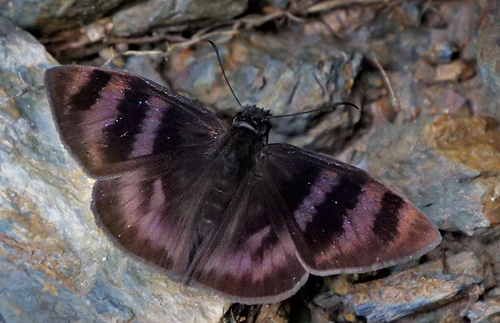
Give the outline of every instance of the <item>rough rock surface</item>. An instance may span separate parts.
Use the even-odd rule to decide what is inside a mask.
[[[205,0],[201,1],[165,0],[154,0],[150,1],[137,2],[115,13],[112,18],[112,26],[111,33],[115,35],[125,36],[144,33],[156,26],[181,24],[191,21],[196,21],[203,26],[209,21],[214,21],[218,19],[229,19],[243,13],[247,7],[247,2],[244,0],[229,0],[217,1]]]
[[[227,323],[234,319],[323,322],[339,321],[462,322],[498,322],[500,293],[499,158],[498,41],[499,1],[360,1],[339,6],[342,1],[235,1],[197,1],[208,7],[194,7],[190,1],[140,1],[113,8],[118,2],[99,3],[79,2],[79,6],[60,5],[54,13],[53,2],[0,1],[0,14],[11,18],[38,37],[60,61],[99,66],[105,64],[142,75],[181,90],[219,110],[221,117],[230,117],[238,109],[220,73],[212,48],[203,41],[210,36],[219,46],[230,82],[243,102],[271,109],[275,114],[297,112],[342,99],[357,103],[361,110],[339,108],[335,113],[299,116],[276,125],[272,141],[286,141],[336,155],[343,160],[366,169],[409,198],[441,226],[443,244],[419,260],[372,273],[322,278],[312,277],[303,289],[289,300],[273,305],[226,312]],[[46,321],[186,321],[193,312],[200,321],[216,321],[223,315],[224,301],[199,290],[179,286],[117,248],[95,225],[89,205],[91,183],[61,147],[42,92],[30,91],[23,96],[2,102],[32,85],[42,85],[42,70],[55,64],[35,39],[2,20],[0,34],[0,311],[0,321],[28,321],[34,318]]]
[[[74,321],[97,322],[105,321],[178,322],[186,321],[215,322],[224,312],[226,301],[205,291],[186,287],[168,280],[163,274],[123,253],[96,225],[89,206],[92,183],[62,147],[43,91],[31,91],[18,98],[4,102],[5,98],[12,97],[28,85],[37,86],[43,84],[43,71],[57,64],[33,37],[1,17],[0,20],[0,99],[0,171],[0,314],[5,322],[61,322]]]
[[[37,1],[23,0],[2,0],[0,3],[0,16],[8,18],[19,26],[32,30],[42,30],[49,33],[69,28],[76,27],[103,16],[127,1],[125,0],[96,0],[70,1],[48,0]]]
[[[487,4],[481,24],[478,31],[477,49],[477,61],[479,69],[479,72],[484,83],[496,93],[498,99],[500,96],[500,48],[498,45],[498,40],[500,37],[500,27],[498,24],[498,18],[500,10],[500,3],[497,1],[487,1]],[[492,39],[497,41],[496,46],[492,46]]]
[[[391,186],[407,196],[429,216],[444,230],[456,230],[470,234],[477,230],[486,228],[500,222],[500,201],[499,197],[500,187],[500,131],[489,126],[488,119],[473,117],[454,117],[447,114],[399,126],[387,125],[374,133],[368,146],[368,169],[374,174]]]
[[[480,284],[485,279],[481,262],[477,256],[470,252],[463,252],[447,259],[447,269],[443,269],[443,262],[439,260],[391,275],[385,278],[355,285],[343,296],[343,301],[353,308],[356,315],[365,317],[368,322],[386,322],[395,320],[424,307],[450,299],[473,284]]]
[[[233,1],[229,0],[219,1],[198,1],[164,0],[141,1],[111,0],[58,1],[50,0],[36,1],[16,0],[12,1],[2,0],[0,4],[0,16],[8,18],[21,27],[46,33],[51,33],[66,29],[77,28],[100,19],[109,13],[113,16],[102,19],[102,23],[110,23],[109,30],[111,34],[118,36],[134,35],[143,33],[154,27],[181,24],[185,24],[190,21],[198,21],[200,26],[219,19],[229,19],[243,13],[247,6],[247,2],[243,0]]]

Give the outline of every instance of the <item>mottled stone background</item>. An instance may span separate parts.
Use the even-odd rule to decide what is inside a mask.
[[[245,319],[249,322],[392,322],[500,322],[500,22],[500,6],[497,1],[305,0],[244,0],[54,1],[0,0],[0,322],[241,322]],[[271,142],[286,142],[329,154],[365,169],[413,201],[439,226],[443,235],[442,245],[420,260],[372,273],[313,278],[297,295],[279,304],[247,307],[231,304],[215,294],[173,283],[160,272],[122,251],[97,227],[89,207],[92,183],[60,144],[41,85],[44,70],[54,65],[76,63],[124,70],[150,78],[203,103],[226,119],[239,110],[222,77],[214,53],[205,39],[212,39],[218,46],[230,81],[241,102],[268,108],[275,114],[290,113],[323,107],[341,99],[355,103],[362,109],[340,108],[331,113],[282,119],[274,127]]]

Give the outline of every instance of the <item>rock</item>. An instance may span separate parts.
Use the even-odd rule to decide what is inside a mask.
[[[431,218],[444,230],[456,230],[471,234],[480,229],[499,223],[500,217],[500,152],[498,148],[500,144],[500,133],[487,118],[465,117],[443,115],[399,126],[389,125],[378,130],[374,133],[367,148],[368,170],[382,180],[406,196]]]
[[[477,300],[477,295],[473,294],[478,291],[484,294],[484,289],[481,284],[477,285],[472,285],[459,293],[449,302],[445,302],[439,306],[432,306],[426,311],[420,311],[402,318],[397,321],[399,323],[417,323],[440,322],[463,322],[466,315],[473,302]]]
[[[346,305],[352,307],[357,315],[366,318],[367,322],[390,322],[423,308],[432,304],[438,304],[450,299],[473,284],[480,284],[483,280],[482,264],[475,254],[471,252],[463,252],[447,259],[448,272],[443,272],[443,264],[442,260],[433,261],[411,269],[391,275],[385,278],[368,282],[353,285],[346,295],[342,297]]]
[[[201,25],[205,25],[210,22],[226,19],[228,20],[243,13],[247,7],[247,1],[241,0],[228,0],[210,1],[211,0],[198,1],[159,0],[137,2],[115,13],[112,18],[112,26],[111,33],[120,36],[129,36],[135,34],[142,34],[155,27],[180,24],[189,22],[192,24],[197,21]]]
[[[125,0],[84,0],[76,2],[71,0],[50,0],[42,1],[11,0],[7,1],[0,1],[0,15],[10,19],[18,25],[27,29],[41,31],[45,33],[51,33],[66,29],[77,27],[83,25],[90,20],[94,20],[103,16],[127,1]]]
[[[258,315],[255,319],[254,323],[287,323],[288,321],[286,313],[291,310],[288,308],[283,308],[283,303],[276,303],[274,304],[267,304],[263,305],[260,309],[260,313]]]
[[[0,310],[3,320],[10,322],[37,322],[72,321],[99,322],[104,321],[179,322],[186,321],[217,322],[224,312],[226,301],[205,291],[183,286],[167,279],[164,274],[130,256],[119,248],[96,225],[89,205],[92,183],[65,150],[60,141],[43,91],[31,91],[13,100],[4,100],[14,96],[28,85],[38,86],[43,84],[43,70],[57,64],[30,34],[19,29],[4,18],[0,18],[0,100],[0,149]]]
[[[497,101],[500,96],[500,47],[497,45],[500,38],[500,27],[497,20],[500,18],[500,2],[488,0],[484,10],[483,18],[478,30],[477,49],[477,62],[481,78],[485,84],[495,92]]]
[[[355,77],[360,70],[361,56],[357,54],[348,55],[332,42],[318,37],[307,37],[298,33],[283,33],[279,38],[269,35],[244,35],[228,41],[216,41],[218,46],[229,81],[242,104],[256,105],[270,110],[273,115],[289,114],[328,106],[335,102],[347,100]],[[208,44],[196,51],[187,50],[174,54],[170,61],[167,73],[174,89],[189,93],[193,97],[232,116],[239,108],[224,79],[212,48]],[[338,107],[335,112],[324,115],[324,122],[318,122],[318,114],[308,114],[298,117],[273,120],[273,129],[271,141],[284,141],[285,137],[302,134],[288,143],[306,147],[314,143],[317,151],[337,146],[335,141],[349,136],[346,114],[359,114],[353,107]],[[340,136],[334,136],[331,132],[340,133],[339,124],[347,131]],[[307,129],[314,126],[314,132],[306,133]],[[331,141],[317,142],[326,137]]]
[[[491,322],[491,319],[496,318],[496,322],[498,322],[498,318],[500,315],[500,300],[499,296],[494,298],[487,298],[472,305],[467,314],[467,318],[469,319],[471,323],[487,322]]]
[[[108,31],[114,36],[127,36],[144,33],[155,27],[161,26],[191,23],[198,21],[199,26],[223,19],[230,19],[243,13],[247,7],[247,1],[242,0],[234,1],[227,0],[215,1],[191,1],[163,0],[141,1],[121,7],[127,0],[102,0],[94,1],[84,0],[77,3],[73,1],[42,1],[38,2],[18,0],[12,1],[0,1],[0,15],[10,19],[18,25],[24,28],[47,34],[82,26],[111,14],[108,20],[112,23]]]
[[[275,8],[288,9],[302,20],[288,16],[260,26],[258,32],[244,24],[230,40],[215,36],[231,83],[242,102],[269,108],[276,114],[304,111],[350,97],[352,89],[365,93],[359,79],[368,75],[367,94],[357,101],[362,111],[339,108],[336,112],[319,117],[311,115],[297,117],[276,125],[273,141],[286,141],[332,153],[344,150],[345,159],[369,170],[411,199],[448,232],[443,232],[443,245],[425,257],[434,261],[438,252],[461,253],[450,260],[444,274],[435,262],[401,272],[401,267],[416,266],[417,260],[375,273],[331,278],[336,282],[324,295],[308,298],[300,293],[282,304],[265,307],[261,319],[282,319],[280,310],[295,312],[301,302],[315,321],[357,321],[356,315],[365,315],[369,321],[402,317],[402,322],[462,321],[492,321],[498,310],[500,270],[499,241],[499,187],[498,168],[499,134],[490,118],[499,116],[497,71],[498,5],[494,0],[433,2],[425,6],[413,3],[395,4],[381,11],[383,5],[343,7],[334,10],[322,10],[303,16],[294,6],[307,10],[314,1],[291,3],[273,0],[254,13],[265,15]],[[1,19],[0,28],[0,321],[133,321],[185,320],[218,321],[225,308],[224,299],[168,281],[163,275],[117,248],[95,225],[89,206],[91,182],[61,147],[42,92],[30,92],[14,100],[3,100],[42,83],[43,70],[56,64],[35,40]],[[195,9],[189,1],[134,1],[114,10],[123,2],[116,0],[90,6],[89,1],[55,8],[53,3],[0,2],[0,15],[7,15],[37,35],[73,28],[44,40],[64,61],[98,65],[118,52],[172,49],[163,40],[190,35],[203,25],[218,24],[245,11],[247,2],[205,2]],[[231,115],[238,109],[222,77],[212,49],[202,42],[167,59],[124,56],[115,61],[117,67],[169,84],[219,109],[220,115]],[[363,61],[360,53],[374,53],[386,73],[389,83],[369,58]],[[480,78],[475,74],[477,26],[481,26],[477,43]],[[158,72],[167,64],[170,82]],[[332,39],[349,41],[348,45],[332,43]],[[449,236],[457,238],[450,249]],[[318,1],[319,7],[335,3]],[[119,37],[140,34],[130,40]],[[369,138],[368,159],[364,154]],[[477,10],[488,1],[485,11]],[[351,284],[360,277],[364,283]],[[473,236],[466,238],[456,230]],[[429,117],[447,112],[447,116]],[[219,3],[226,4],[219,13]],[[390,272],[396,274],[379,279]]]

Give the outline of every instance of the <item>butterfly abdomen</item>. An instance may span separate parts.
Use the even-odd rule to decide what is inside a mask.
[[[254,167],[256,158],[264,145],[262,137],[249,129],[233,126],[226,132],[218,145],[210,157],[211,161],[203,177],[202,183],[210,183],[202,200],[204,201],[200,206],[201,218],[205,226],[208,224],[212,226],[217,227],[228,207],[237,193],[238,189],[249,174],[251,174],[250,170]],[[207,231],[206,227],[201,231]]]
[[[204,186],[198,190],[204,193],[198,198],[200,202],[196,211],[198,220],[195,225],[195,234],[189,254],[188,267],[183,281],[189,281],[192,272],[196,266],[198,261],[206,251],[210,249],[219,231],[223,231],[224,223],[228,223],[231,206],[240,192],[241,187],[245,187],[244,182],[248,181],[256,159],[264,145],[263,137],[250,129],[233,125],[223,136],[218,144],[208,157],[209,166],[196,184]]]

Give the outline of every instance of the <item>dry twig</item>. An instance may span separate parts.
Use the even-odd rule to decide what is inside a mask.
[[[42,90],[46,87],[44,86],[33,86],[29,84],[26,83],[20,74],[19,73],[19,78],[24,85],[22,89],[16,94],[13,96],[7,98],[2,101],[0,101],[0,105],[2,105],[11,100],[17,99],[18,98],[31,91],[37,91]]]
[[[165,41],[169,41],[169,50],[176,48],[185,48],[214,37],[222,35],[226,35],[232,37],[244,30],[252,29],[273,21],[280,23],[287,19],[299,23],[304,23],[307,19],[301,18],[311,14],[316,14],[331,11],[343,7],[357,5],[386,4],[400,0],[330,0],[315,4],[302,10],[295,12],[285,10],[273,9],[270,13],[263,15],[253,15],[245,16],[235,20],[231,20],[223,22],[218,22],[199,30],[189,38],[168,31],[169,29],[160,34],[150,36],[131,38],[122,38],[103,35],[102,39],[102,43],[107,44],[147,44]],[[81,38],[76,41],[56,46],[53,50],[57,51],[72,50],[89,45],[89,40]],[[138,54],[138,51],[131,52],[127,51],[125,55]],[[153,54],[160,54],[155,51],[147,51],[144,53]],[[104,64],[110,64],[109,60]],[[114,56],[111,61],[117,58]]]
[[[154,55],[160,55],[166,58],[167,57],[167,53],[165,51],[157,50],[142,51],[128,50],[129,51],[122,52],[115,55],[114,51],[112,51],[112,57],[106,61],[102,64],[103,67],[108,65],[112,62],[120,57],[125,56],[135,55],[139,56]]]
[[[371,52],[368,56],[369,58],[379,71],[382,77],[382,79],[389,92],[391,108],[395,109],[399,109],[399,101],[396,96],[393,89],[390,81],[385,71],[373,52]]]
[[[355,5],[368,5],[382,3],[384,5],[395,0],[330,0],[332,1],[327,1],[316,4],[309,7],[305,10],[308,14],[317,13],[321,13],[333,10],[342,7],[350,6]]]

